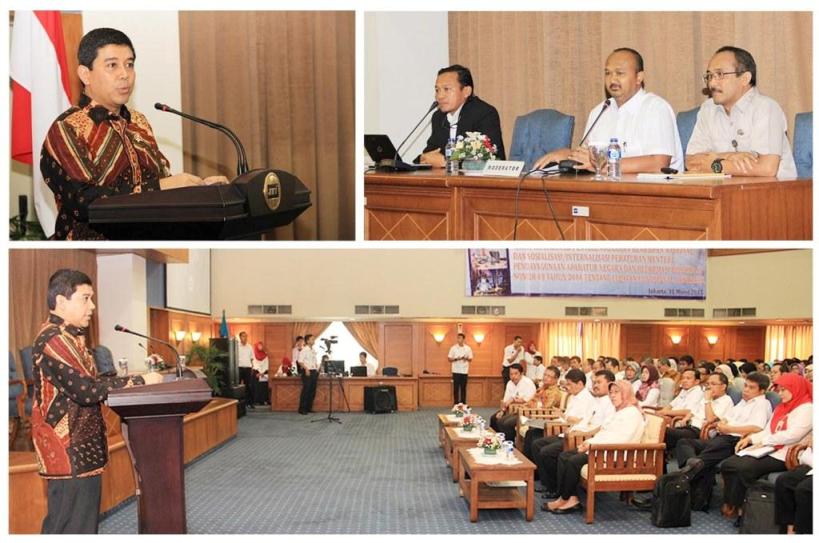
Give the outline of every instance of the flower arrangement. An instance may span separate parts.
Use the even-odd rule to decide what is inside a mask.
[[[471,410],[468,405],[462,403],[458,403],[453,406],[451,410],[455,417],[461,418],[466,414],[471,413]]]
[[[470,413],[466,413],[463,418],[462,424],[464,432],[471,432],[484,421],[480,416]]]
[[[149,371],[160,371],[166,369],[166,363],[159,354],[154,353],[145,358],[145,364]]]
[[[478,447],[482,448],[485,454],[496,454],[498,449],[502,446],[502,441],[499,435],[495,433],[486,433],[480,438],[477,443]]]
[[[489,137],[479,132],[466,132],[466,137],[462,136],[458,136],[452,155],[453,160],[461,161],[464,160],[481,160],[483,161],[495,159],[497,148],[491,141]]]

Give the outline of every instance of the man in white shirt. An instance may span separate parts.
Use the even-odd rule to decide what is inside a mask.
[[[742,437],[759,431],[766,426],[772,412],[771,405],[764,395],[770,383],[767,376],[757,372],[748,376],[743,389],[742,400],[737,404],[731,407],[717,425],[717,434],[704,440],[685,438],[678,440],[675,450],[675,455],[679,466],[688,472],[692,482],[692,495],[705,497],[700,503],[692,502],[692,508],[707,510],[710,494],[715,482],[716,466],[723,460],[734,454],[736,445]],[[723,390],[728,387],[722,385],[727,379],[719,379],[719,373],[708,378],[718,380],[721,385],[711,388],[711,414],[715,414],[713,402],[724,394]],[[706,416],[710,405],[706,405]]]
[[[509,367],[510,379],[506,386],[505,391],[500,410],[492,415],[490,419],[490,427],[500,433],[504,433],[505,439],[510,440],[514,440],[518,414],[508,414],[509,407],[513,404],[525,404],[535,396],[536,388],[531,379],[523,375],[523,369],[520,364],[514,363]]]
[[[299,353],[298,364],[302,372],[301,378],[303,385],[300,398],[299,414],[307,414],[312,411],[313,403],[315,397],[318,380],[318,371],[319,367],[316,353],[313,347],[315,340],[313,334],[308,334],[304,337],[305,345]]]
[[[663,98],[644,90],[644,63],[640,53],[630,48],[617,48],[606,59],[604,83],[609,98],[595,107],[589,115],[584,134],[588,134],[584,142],[587,146],[593,143],[608,145],[611,138],[617,138],[622,150],[621,173],[658,172],[666,166],[683,171],[683,153],[673,109]],[[548,153],[536,161],[534,168],[540,168],[549,163],[569,159],[576,161],[578,169],[594,170],[588,147],[577,149],[561,149]]]
[[[451,370],[453,381],[453,394],[454,404],[462,403],[467,405],[467,385],[469,365],[473,357],[473,353],[470,347],[465,344],[465,335],[462,333],[457,333],[457,343],[451,347],[448,355],[448,359],[451,364]]]
[[[680,391],[667,407],[656,410],[656,414],[671,417],[686,416],[685,423],[678,423],[676,427],[667,427],[665,439],[666,450],[670,452],[674,450],[678,441],[684,438],[698,439],[700,434],[700,426],[687,425],[691,419],[690,415],[704,403],[704,394],[700,385],[701,375],[698,369],[688,369],[682,375],[680,381]]]
[[[544,378],[545,368],[542,357],[538,352],[532,356],[532,363],[527,365],[526,376],[532,380],[538,388],[539,387]]]
[[[504,352],[502,366],[502,374],[504,381],[504,387],[506,387],[510,378],[509,369],[511,365],[518,364],[522,366],[525,362],[525,350],[523,346],[522,336],[515,336],[513,343],[504,348]]]
[[[748,51],[732,46],[726,46],[719,49],[710,60],[704,78],[711,97],[702,104],[686,152],[686,167],[691,172],[723,173],[738,176],[756,176],[786,178],[796,178],[797,172],[787,134],[788,123],[782,108],[772,99],[759,93],[756,84],[756,63]]]
[[[610,370],[600,370],[595,374],[591,395],[585,385],[585,376],[581,370],[572,369],[567,376],[567,386],[570,396],[564,418],[572,424],[569,431],[596,432],[609,417],[614,415],[615,410],[608,393],[610,383],[614,383],[614,376]],[[559,436],[547,436],[534,441],[531,446],[532,461],[537,465],[544,499],[549,500],[557,498],[557,464],[558,458],[563,449],[564,438]]]
[[[301,366],[298,365],[299,356],[301,351],[304,347],[304,337],[300,335],[296,337],[294,346],[292,350],[292,364],[297,367],[298,374],[301,374],[302,372]]]
[[[359,352],[359,364],[366,367],[366,374],[369,378],[369,376],[374,376],[376,372],[376,365],[368,359],[368,355],[366,351]]]
[[[256,388],[256,379],[253,373],[253,349],[247,340],[247,333],[243,331],[239,333],[239,343],[237,347],[237,364],[239,371],[240,381],[245,384],[245,399],[247,407],[251,409],[255,409],[254,401]]]

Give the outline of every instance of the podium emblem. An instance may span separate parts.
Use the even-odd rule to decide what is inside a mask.
[[[263,197],[268,206],[271,211],[275,211],[279,207],[281,200],[281,183],[275,172],[270,172],[266,175],[263,187]]]

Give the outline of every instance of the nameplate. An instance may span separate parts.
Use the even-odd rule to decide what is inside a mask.
[[[488,175],[514,178],[519,177],[524,167],[525,163],[524,161],[512,161],[488,160],[482,175],[488,176]]]

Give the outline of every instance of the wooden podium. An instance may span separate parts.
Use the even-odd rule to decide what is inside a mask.
[[[138,500],[139,534],[186,534],[186,518],[183,449],[183,416],[201,409],[211,401],[211,389],[203,379],[191,379],[123,389],[112,390],[108,397],[108,406],[120,416],[127,429],[127,436],[140,479],[138,483],[141,490]]]

